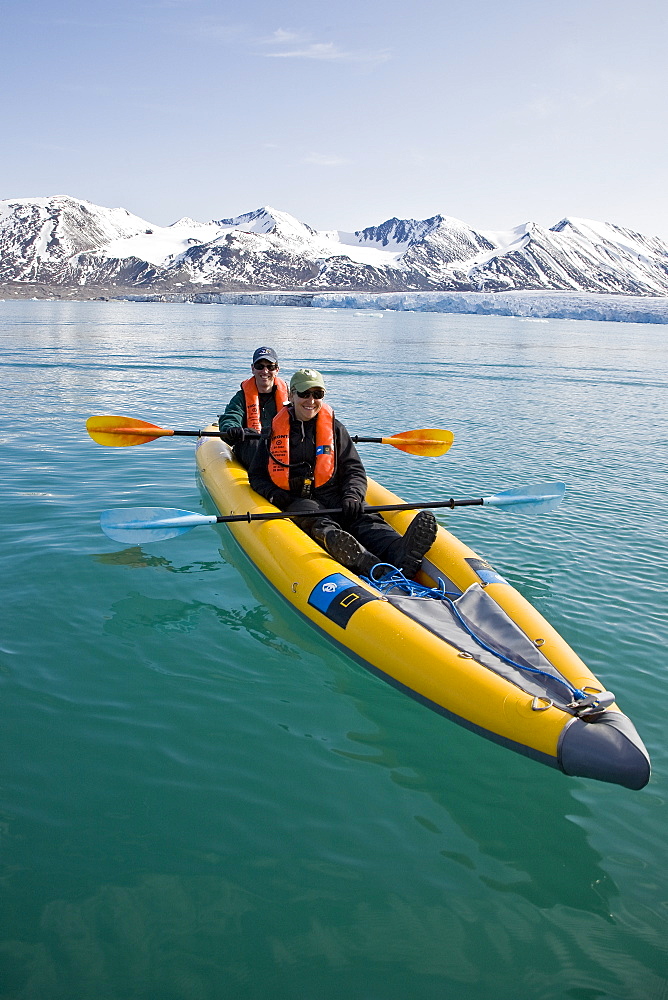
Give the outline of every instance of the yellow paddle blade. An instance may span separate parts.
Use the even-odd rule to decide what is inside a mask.
[[[115,447],[125,447],[145,443],[156,439],[160,437],[173,435],[174,431],[170,429],[166,429],[138,419],[111,415],[100,415],[90,417],[86,423],[87,430],[92,439],[101,445]]]
[[[398,449],[408,453],[428,457],[437,457],[447,453],[454,440],[454,434],[447,429],[426,429],[410,430],[392,436],[382,438],[382,443],[389,444]]]

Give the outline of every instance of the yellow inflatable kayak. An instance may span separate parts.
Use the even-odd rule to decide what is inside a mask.
[[[273,587],[308,621],[371,670],[434,710],[496,742],[574,776],[584,776],[640,790],[650,778],[649,756],[631,721],[614,705],[614,699],[547,621],[484,560],[441,526],[435,543],[425,559],[418,581],[433,592],[427,596],[416,596],[391,587],[384,593],[336,562],[290,519],[228,523],[235,540]],[[250,489],[246,472],[218,437],[200,437],[195,454],[202,481],[221,515],[273,512],[277,509]],[[373,505],[401,503],[401,499],[370,479],[366,503]],[[403,534],[416,511],[384,512],[383,517]]]

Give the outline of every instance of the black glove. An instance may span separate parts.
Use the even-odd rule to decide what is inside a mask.
[[[233,446],[242,443],[244,439],[244,428],[240,426],[233,426],[221,431],[220,432],[220,438],[229,445]]]
[[[348,495],[344,495],[341,502],[342,512],[344,521],[351,523],[363,516],[365,504],[363,499]]]

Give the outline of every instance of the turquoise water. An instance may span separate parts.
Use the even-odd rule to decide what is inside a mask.
[[[490,1000],[664,1000],[668,999],[667,612],[667,344],[664,328],[640,325],[280,308],[109,303],[1,302],[3,528],[0,669],[2,723],[0,993],[1,1000],[341,1000]],[[180,429],[198,429],[216,415],[246,374],[251,350],[262,342],[277,347],[287,374],[305,362],[326,371],[332,405],[354,433],[374,435],[430,425],[453,429],[456,444],[442,459],[419,459],[379,445],[359,446],[370,473],[410,500],[489,494],[506,487],[555,478],[567,482],[566,500],[554,514],[535,518],[470,507],[438,517],[521,590],[573,645],[634,721],[654,761],[651,784],[639,792],[566,776],[511,753],[433,714],[327,646],[275,596],[232,545],[224,527],[202,527],[171,541],[139,547],[117,546],[99,532],[99,511],[122,504],[209,509],[196,480],[192,440],[170,439],[126,449],[100,448],[84,432],[88,415],[113,412]]]

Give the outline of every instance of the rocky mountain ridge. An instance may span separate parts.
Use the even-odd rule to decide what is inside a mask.
[[[85,290],[132,290],[161,292],[326,291],[397,292],[428,291],[579,291],[647,296],[668,296],[668,243],[612,224],[565,217],[548,230],[527,222],[508,232],[477,231],[458,219],[439,215],[423,220],[391,219],[355,232],[317,231],[286,213],[266,207],[239,216],[201,223],[185,217],[167,227],[159,227],[121,208],[110,209],[67,196],[0,200],[0,283],[14,294],[37,287],[61,296],[86,297]]]

